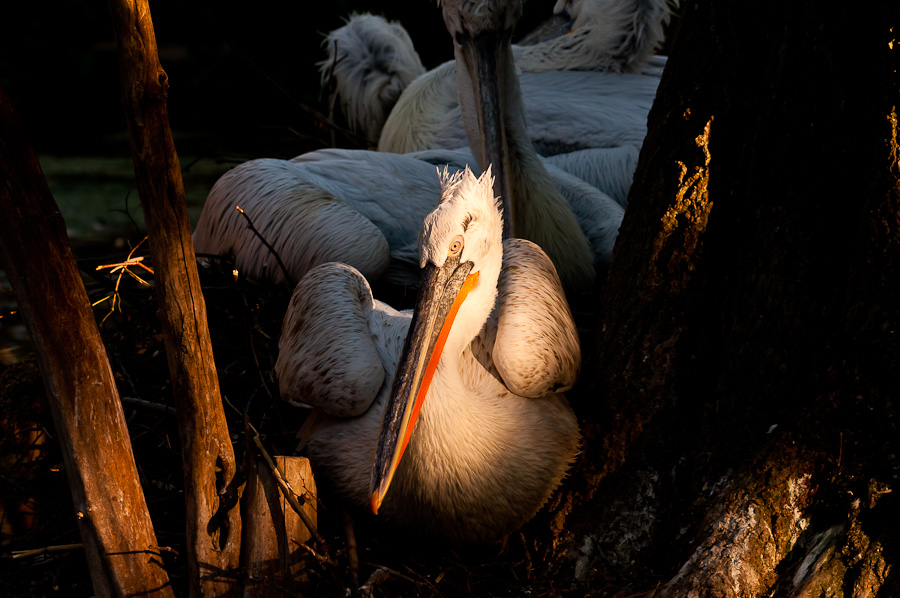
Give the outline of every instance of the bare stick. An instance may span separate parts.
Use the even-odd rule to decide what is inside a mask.
[[[247,222],[250,229],[259,239],[275,258],[279,266],[284,274],[286,279],[292,284],[296,283],[290,275],[285,265],[277,252],[268,242],[255,227],[252,221],[242,208],[235,206],[236,209],[243,215]]]
[[[171,416],[175,416],[177,413],[176,409],[162,404],[138,398],[122,396],[121,399],[122,403],[126,403],[130,405],[164,413]]]
[[[357,543],[352,518],[345,508],[343,514],[348,553],[349,568],[352,584],[354,589],[359,587],[359,564]]]
[[[58,552],[68,552],[74,550],[80,550],[84,548],[84,543],[73,544],[50,546],[36,549],[17,551],[12,551],[12,559],[18,559],[25,558]]]

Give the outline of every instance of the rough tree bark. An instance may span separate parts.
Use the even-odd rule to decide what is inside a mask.
[[[660,587],[654,596],[900,596],[899,493],[897,374],[900,370],[900,147],[898,143],[900,10],[895,2],[825,5],[814,1],[753,3],[713,0],[687,3],[654,108],[604,295],[597,365],[575,405],[585,419],[585,454],[553,511],[556,538],[547,549],[557,568],[582,583],[604,579],[635,592]]]
[[[65,226],[34,153],[4,94],[0,91],[0,257],[14,289],[20,310],[34,343],[63,455],[94,590],[98,596],[173,596],[173,592],[159,556],[159,550],[136,469],[130,439],[115,382],[89,300],[67,238]]]
[[[183,455],[187,519],[188,572],[191,596],[218,596],[237,591],[241,527],[235,457],[222,405],[206,316],[206,310],[198,276],[180,168],[169,124],[166,100],[168,81],[159,61],[149,7],[146,0],[110,0],[119,53],[122,99],[127,119],[138,188],[147,226],[173,392],[176,402]]]

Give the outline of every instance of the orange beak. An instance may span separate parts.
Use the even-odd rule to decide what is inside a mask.
[[[448,259],[441,268],[428,264],[423,268],[415,310],[384,412],[376,448],[370,487],[372,512],[377,514],[408,445],[448,335],[460,306],[477,281],[478,272],[470,274],[472,262],[460,263],[457,257]]]

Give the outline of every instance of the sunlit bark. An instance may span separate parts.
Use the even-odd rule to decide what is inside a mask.
[[[136,177],[148,232],[168,362],[177,409],[183,454],[187,516],[187,538],[190,588],[192,596],[220,596],[237,590],[241,529],[235,457],[224,414],[207,323],[204,299],[200,288],[180,168],[168,120],[166,100],[168,79],[160,64],[147,0],[110,0],[118,46],[122,96],[131,141]]]
[[[560,571],[583,580],[606,578],[663,596],[753,596],[888,595],[897,588],[897,488],[900,472],[896,374],[900,369],[900,208],[897,126],[900,15],[896,4],[824,6],[814,2],[768,3],[688,2],[653,111],[609,277],[597,337],[599,360],[574,402],[586,420],[586,453],[553,513],[557,532],[551,552]]]
[[[113,376],[89,300],[69,244],[64,223],[34,153],[12,111],[9,100],[0,93],[0,256],[33,342],[62,451],[94,590],[97,596],[130,596],[165,597],[174,595],[164,568],[136,468],[127,427]]]

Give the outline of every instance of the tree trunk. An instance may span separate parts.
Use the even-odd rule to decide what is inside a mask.
[[[192,596],[216,596],[237,590],[241,529],[235,457],[223,410],[206,317],[205,305],[199,282],[180,168],[169,125],[166,101],[168,80],[160,64],[147,0],[110,0],[119,52],[122,98],[131,140],[137,183],[146,221],[159,298],[160,313],[183,450],[187,519],[188,573]]]
[[[95,592],[99,596],[173,596],[173,592],[159,556],[159,550],[136,469],[129,436],[116,386],[89,300],[67,238],[65,225],[33,152],[7,98],[0,92],[0,233],[0,253],[35,348],[63,455]]]
[[[550,552],[556,566],[584,584],[602,578],[637,592],[659,588],[655,596],[852,596],[900,595],[898,496],[898,457],[897,374],[900,370],[900,177],[897,130],[900,11],[895,3],[824,5],[811,1],[767,3],[688,2],[654,107],[604,296],[595,373],[575,405],[585,419],[585,454],[553,512],[556,533]]]

